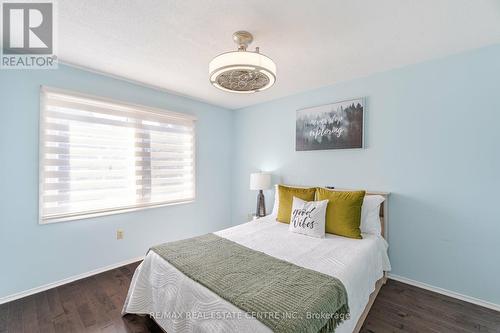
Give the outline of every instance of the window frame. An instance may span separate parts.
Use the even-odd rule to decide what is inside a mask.
[[[125,213],[169,206],[193,203],[196,201],[197,193],[197,132],[196,127],[197,123],[197,119],[193,114],[175,112],[164,109],[121,101],[115,99],[88,94],[42,85],[39,90],[39,121],[38,128],[39,132],[38,139],[38,207],[38,223],[42,225],[69,221],[80,220]],[[193,125],[193,198],[176,200],[172,201],[146,204],[140,204],[83,212],[62,214],[60,217],[44,217],[43,212],[44,174],[44,167],[43,163],[45,152],[45,145],[43,123],[43,113],[45,109],[45,93],[56,93],[93,100],[99,102],[109,103],[121,106],[135,109],[139,112],[150,113],[175,118],[192,121]]]

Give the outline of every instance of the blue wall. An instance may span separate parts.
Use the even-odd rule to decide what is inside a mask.
[[[500,305],[499,218],[495,210],[498,198],[500,161],[500,101],[498,97],[500,84],[500,44],[454,56],[411,66],[316,90],[236,111],[231,111],[66,66],[54,71],[0,71],[0,258],[3,268],[0,275],[0,297],[8,295],[142,255],[151,244],[200,234],[244,222],[255,207],[256,193],[248,190],[249,173],[260,169],[272,172],[276,182],[310,185],[328,185],[390,191],[390,254],[395,274],[495,303]],[[46,85],[197,115],[197,201],[193,203],[85,220],[43,225],[37,223],[38,195],[38,141],[39,85]],[[294,152],[295,110],[359,96],[367,96],[366,131],[366,150]],[[117,241],[114,236],[117,228],[125,229],[125,239]],[[266,191],[268,209],[272,208],[273,191]]]
[[[61,65],[57,71],[44,70],[26,71],[18,70],[0,70],[0,260],[2,267],[0,277],[0,297],[8,295],[139,256],[144,255],[150,245],[225,228],[230,224],[230,177],[231,111],[219,108],[185,98],[142,87],[108,77]],[[46,85],[181,112],[197,115],[197,196],[196,203],[172,206],[91,219],[45,225],[38,225],[38,139],[39,85]],[[124,229],[125,239],[116,241],[116,228]]]
[[[331,185],[350,188],[362,188],[391,192],[389,237],[390,253],[394,274],[495,303],[500,305],[500,218],[498,213],[500,180],[500,44],[443,59],[415,65],[311,91],[236,111],[233,128],[235,137],[233,165],[233,224],[241,223],[254,208],[257,193],[248,190],[249,173],[260,169],[274,173],[276,181],[293,184],[312,185]],[[366,131],[366,150],[351,150],[294,152],[296,109],[323,104],[360,96],[367,96]],[[267,205],[272,208],[273,191],[267,191]]]

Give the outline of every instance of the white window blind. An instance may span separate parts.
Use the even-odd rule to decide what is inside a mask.
[[[41,87],[40,145],[40,223],[54,222],[82,218],[194,200],[195,196],[195,117],[141,106],[116,102],[95,97],[71,93],[51,88]]]

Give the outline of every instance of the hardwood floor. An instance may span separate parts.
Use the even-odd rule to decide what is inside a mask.
[[[120,316],[120,314],[133,273],[138,263],[134,263],[12,302],[0,305],[0,333],[33,332],[135,332],[163,332],[150,318],[133,315]],[[361,332],[365,333],[408,332],[452,332],[456,333],[467,332],[500,332],[500,313],[395,281],[389,280],[379,294],[366,320]]]
[[[492,310],[416,287],[389,279],[387,284],[383,286],[367,318],[361,331],[362,333],[377,332],[437,332],[441,333],[448,332],[460,333],[471,332],[500,332],[500,312]]]

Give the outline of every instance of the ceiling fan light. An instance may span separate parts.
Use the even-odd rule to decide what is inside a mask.
[[[210,81],[213,85],[221,90],[238,93],[252,93],[265,90],[271,87],[276,82],[276,65],[270,58],[256,51],[255,52],[246,50],[248,44],[253,39],[249,33],[245,32],[237,32],[232,36],[240,44],[239,51],[226,52],[215,57],[209,64],[209,73]],[[247,38],[242,41],[243,37]]]

